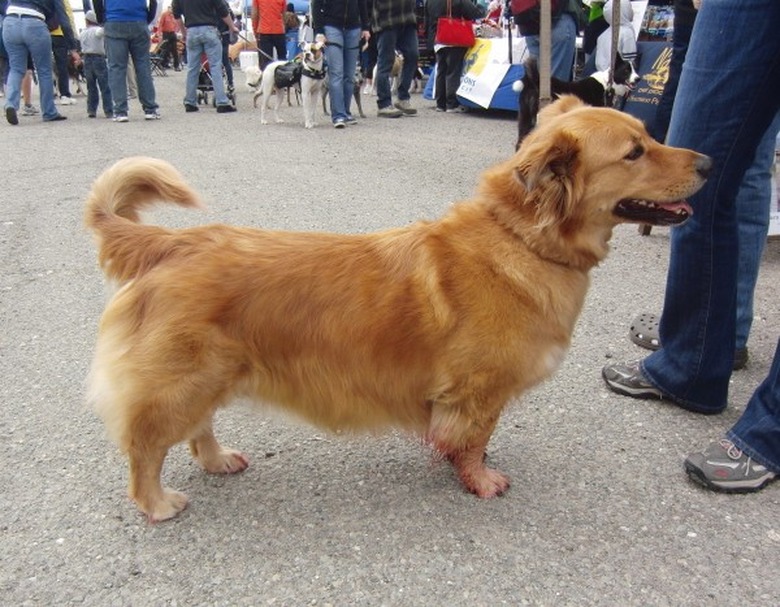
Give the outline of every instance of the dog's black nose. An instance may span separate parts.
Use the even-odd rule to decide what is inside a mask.
[[[701,155],[696,159],[695,166],[696,170],[701,177],[705,179],[708,178],[712,168],[712,159],[707,156]]]

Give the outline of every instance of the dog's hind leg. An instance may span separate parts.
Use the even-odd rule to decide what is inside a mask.
[[[499,417],[500,407],[495,409],[495,414],[485,416],[480,412],[492,410],[489,408],[469,403],[435,403],[433,406],[428,438],[435,448],[451,462],[464,486],[471,492],[482,498],[489,498],[501,495],[510,487],[509,477],[497,470],[489,468],[484,464],[485,450]]]
[[[249,466],[249,461],[246,455],[238,451],[221,447],[214,436],[211,418],[208,423],[202,426],[200,433],[189,441],[190,450],[193,456],[204,470],[211,473],[231,474],[244,471]]]

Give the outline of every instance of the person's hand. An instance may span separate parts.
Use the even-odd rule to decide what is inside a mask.
[[[81,57],[77,50],[71,50],[70,53],[72,61],[75,65],[79,65],[82,61]]]
[[[361,39],[362,39],[367,42],[370,40],[371,36],[371,32],[368,30],[362,30],[361,35]]]

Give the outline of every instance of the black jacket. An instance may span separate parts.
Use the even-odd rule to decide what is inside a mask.
[[[359,28],[363,30],[369,30],[369,16],[366,0],[311,0],[311,9],[313,21],[312,25],[316,33],[322,33],[326,25],[335,27],[339,29],[348,29]]]

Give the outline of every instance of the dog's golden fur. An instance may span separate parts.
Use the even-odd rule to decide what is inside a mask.
[[[354,235],[285,232],[215,225],[175,230],[138,223],[138,210],[159,200],[195,208],[200,198],[168,163],[150,158],[126,158],[104,172],[94,184],[86,206],[86,223],[97,235],[101,267],[120,287],[103,315],[89,382],[89,399],[130,461],[129,494],[152,521],[171,518],[186,506],[186,496],[160,486],[160,472],[169,447],[186,439],[196,460],[209,472],[234,473],[248,466],[245,455],[219,446],[211,429],[214,412],[240,394],[286,409],[318,426],[334,430],[374,430],[394,425],[423,437],[452,462],[465,487],[483,498],[501,494],[509,487],[507,476],[484,465],[483,453],[501,413],[509,401],[554,372],[564,356],[588,286],[588,271],[606,256],[612,228],[623,220],[613,211],[623,197],[673,201],[697,191],[703,181],[700,154],[655,144],[638,121],[614,110],[586,108],[566,98],[542,111],[540,125],[511,159],[486,171],[474,199],[457,204],[443,218],[381,233]],[[644,147],[642,158],[628,159],[638,144]]]

